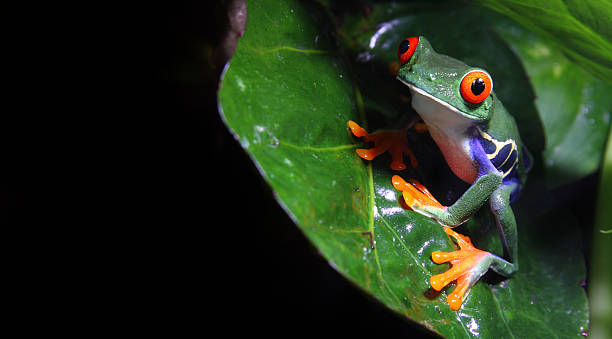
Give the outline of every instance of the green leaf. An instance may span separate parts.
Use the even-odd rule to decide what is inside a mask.
[[[518,54],[528,73],[536,95],[535,103],[544,126],[546,141],[546,147],[543,155],[547,176],[546,181],[553,187],[577,180],[595,172],[600,166],[602,155],[611,118],[612,108],[612,84],[599,79],[566,58],[555,45],[511,21],[501,18],[495,18],[495,27]]]
[[[272,188],[278,201],[331,265],[339,272],[389,308],[432,331],[447,337],[538,337],[579,335],[587,326],[586,298],[578,283],[584,279],[585,268],[578,250],[573,217],[554,208],[554,197],[548,196],[539,178],[534,178],[516,208],[519,224],[521,269],[516,276],[500,283],[492,276],[477,283],[459,311],[451,311],[445,302],[446,296],[454,287],[447,287],[440,293],[432,293],[428,284],[431,276],[445,271],[449,266],[433,264],[430,257],[433,250],[450,251],[455,247],[435,221],[400,207],[398,194],[391,185],[388,157],[383,156],[366,163],[353,152],[361,144],[349,135],[345,122],[352,120],[375,127],[391,127],[406,120],[411,108],[401,99],[406,92],[388,71],[398,36],[413,35],[410,27],[432,26],[430,40],[441,51],[503,74],[500,86],[506,106],[524,107],[517,119],[526,130],[541,131],[530,119],[536,115],[532,101],[511,100],[515,91],[529,95],[530,88],[519,62],[495,32],[476,23],[466,26],[485,36],[478,48],[459,45],[467,39],[460,31],[448,29],[480,18],[467,8],[458,13],[454,8],[440,7],[417,13],[415,8],[403,4],[397,12],[394,5],[374,5],[368,19],[354,12],[342,22],[358,30],[336,29],[323,7],[294,0],[282,2],[267,0],[248,2],[248,27],[224,76],[219,98],[223,118]],[[419,168],[401,172],[405,178],[417,177],[447,204],[456,198],[467,187],[453,176],[427,135],[410,134],[411,142],[420,162]],[[488,250],[500,251],[498,236],[483,212],[459,228]],[[530,139],[537,149],[541,135]],[[378,38],[371,49],[369,45],[376,33]],[[393,25],[395,18],[403,25]],[[513,79],[526,86],[516,86]]]
[[[483,4],[507,16],[557,44],[568,57],[584,68],[600,78],[610,82],[612,77],[612,4],[609,0],[597,1],[573,0],[477,0]]]

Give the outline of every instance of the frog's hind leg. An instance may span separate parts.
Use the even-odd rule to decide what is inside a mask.
[[[469,238],[455,232],[448,227],[444,227],[445,232],[455,240],[460,249],[456,251],[446,253],[438,251],[432,252],[432,260],[438,264],[449,262],[452,266],[449,270],[441,274],[433,276],[430,281],[433,288],[439,291],[453,281],[456,281],[456,288],[449,294],[447,301],[452,310],[458,310],[469,290],[490,267],[495,271],[505,276],[511,276],[518,268],[516,235],[516,224],[514,215],[509,205],[509,197],[516,184],[502,184],[491,196],[490,201],[491,211],[495,216],[506,254],[514,261],[512,263],[492,253],[477,249],[471,242]]]
[[[498,273],[507,277],[515,273],[518,269],[518,258],[517,227],[515,217],[512,209],[510,206],[510,198],[512,194],[517,188],[518,184],[514,182],[509,182],[502,185],[493,193],[490,199],[490,207],[491,211],[495,217],[498,230],[504,249],[504,257],[511,259],[512,263],[500,258],[494,262],[491,268]]]

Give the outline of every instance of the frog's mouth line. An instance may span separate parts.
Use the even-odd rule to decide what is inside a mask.
[[[406,85],[412,90],[426,97],[443,106],[449,110],[472,120],[479,120],[473,116],[467,114],[458,109],[457,107],[453,106],[446,102],[441,100],[442,99],[437,98],[424,90],[409,82],[397,76],[396,79],[400,81]]]

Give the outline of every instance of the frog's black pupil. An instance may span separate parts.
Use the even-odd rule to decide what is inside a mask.
[[[471,90],[474,95],[480,95],[485,89],[485,84],[483,80],[484,79],[478,78],[474,80],[471,86]]]
[[[410,43],[408,39],[406,39],[401,43],[399,47],[399,51],[400,55],[405,53],[409,48],[410,47]]]

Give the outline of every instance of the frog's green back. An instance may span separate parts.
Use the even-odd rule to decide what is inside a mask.
[[[482,123],[487,131],[487,133],[497,140],[505,140],[512,139],[516,142],[517,146],[519,165],[518,163],[517,169],[519,172],[519,177],[521,182],[525,182],[526,174],[531,167],[531,156],[521,140],[520,134],[514,117],[508,112],[499,98],[492,92],[492,101],[491,113],[487,121]]]
[[[513,139],[519,143],[520,141],[519,131],[514,118],[506,109],[500,99],[492,92],[492,98],[493,96],[491,111],[486,128],[487,132],[497,140],[502,140]]]

